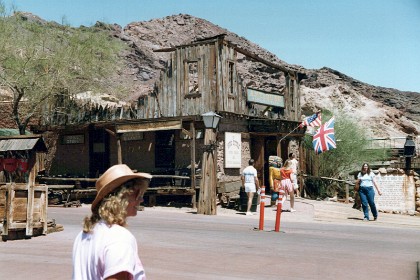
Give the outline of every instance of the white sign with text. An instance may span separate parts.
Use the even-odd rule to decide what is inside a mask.
[[[225,132],[225,168],[241,168],[241,133],[237,133]]]
[[[376,179],[382,194],[381,196],[378,195],[375,188],[376,195],[375,196],[375,202],[378,209],[384,211],[407,212],[413,212],[415,209],[415,191],[414,182],[410,176],[400,175],[391,175],[387,174],[387,175],[376,176]]]

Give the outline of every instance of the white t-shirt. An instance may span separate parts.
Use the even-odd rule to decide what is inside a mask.
[[[146,279],[144,268],[139,258],[137,244],[135,237],[124,227],[117,225],[108,226],[105,222],[101,221],[94,226],[93,233],[86,233],[80,232],[74,241],[73,250],[73,280],[98,279],[104,279],[120,272],[126,271],[132,275],[131,279],[142,280]]]
[[[244,182],[245,192],[256,192],[255,178],[257,178],[257,170],[252,166],[247,166],[243,171],[242,176],[243,174],[244,180]]]
[[[373,179],[375,176],[376,175],[372,172],[369,173],[371,174],[363,174],[360,172],[359,171],[357,178],[360,179],[360,186],[363,187],[372,187],[374,186]]]
[[[294,158],[290,160],[291,164],[291,168],[293,171],[293,173],[297,173],[298,163],[298,161]]]

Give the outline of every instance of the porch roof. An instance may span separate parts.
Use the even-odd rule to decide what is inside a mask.
[[[291,121],[285,120],[263,119],[250,119],[248,123],[248,129],[251,134],[270,135],[281,135],[285,134],[297,137],[303,137],[305,134],[306,128],[299,127],[300,122]]]
[[[46,145],[45,144],[41,137],[37,136],[39,137],[17,137],[6,139],[8,138],[2,137],[0,139],[0,152],[13,151],[19,151],[30,150],[34,149],[40,151],[47,151]]]
[[[166,122],[159,121],[142,123],[132,124],[120,124],[116,125],[116,133],[139,132],[155,131],[162,130],[167,130],[182,129],[182,121],[180,120],[173,120],[171,121],[164,121]]]

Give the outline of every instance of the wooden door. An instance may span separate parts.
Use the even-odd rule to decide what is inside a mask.
[[[96,178],[102,174],[110,167],[110,163],[109,134],[103,129],[91,129],[89,137],[89,169],[90,177]]]
[[[251,138],[251,146],[250,148],[251,158],[255,160],[255,164],[254,167],[256,168],[260,185],[264,185],[265,180],[266,176],[264,170],[265,170],[264,165],[265,165],[264,160],[264,137],[260,136],[256,136],[256,137]]]
[[[162,131],[156,131],[155,136],[155,144],[156,142],[155,151],[155,168],[162,168],[172,170],[175,168],[175,130],[164,130]]]

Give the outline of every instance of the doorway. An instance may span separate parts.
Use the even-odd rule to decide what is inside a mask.
[[[161,168],[169,170],[173,170],[175,167],[175,130],[165,130],[163,131],[156,131],[155,136],[155,140],[156,144],[155,149],[155,168]]]
[[[255,161],[255,167],[258,172],[258,177],[260,181],[260,184],[266,186],[266,193],[270,193],[269,189],[269,165],[268,160],[270,155],[279,155],[282,159],[284,164],[288,157],[288,151],[289,139],[283,139],[279,144],[280,136],[256,136],[251,138],[251,156]]]
[[[266,192],[267,190],[269,194],[269,185],[270,187],[269,180],[269,156],[273,156],[272,155],[276,156],[277,154],[277,138],[274,136],[270,136],[265,138],[264,145],[264,171],[265,177],[264,175],[265,180],[264,183],[266,187]]]
[[[103,129],[90,129],[89,138],[89,176],[92,178],[97,178],[107,170],[110,166],[110,162],[109,141],[110,143],[109,134]]]

